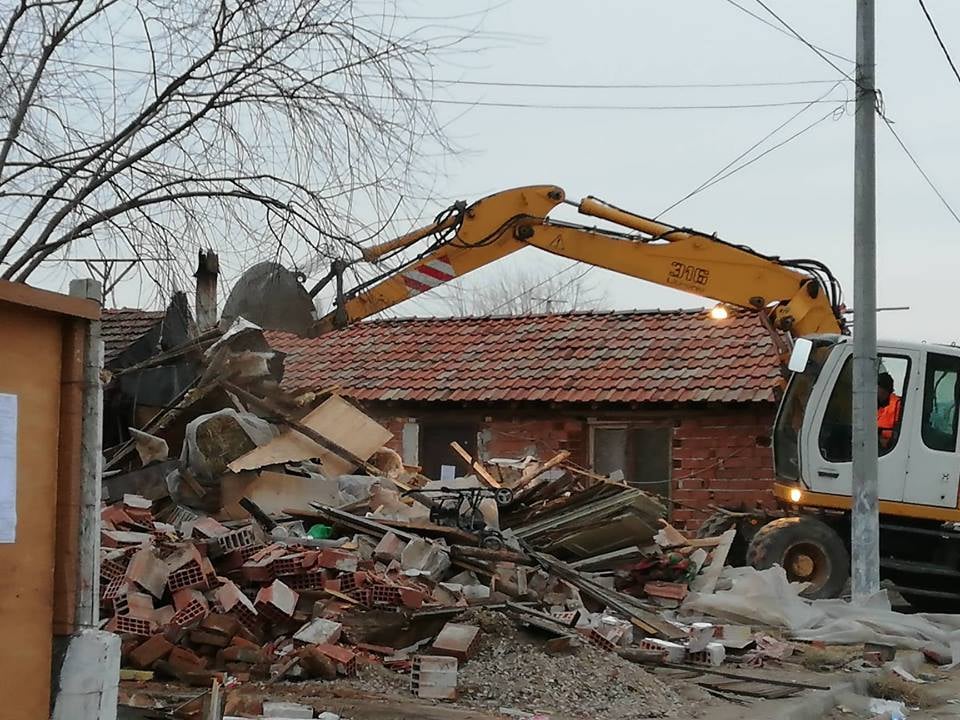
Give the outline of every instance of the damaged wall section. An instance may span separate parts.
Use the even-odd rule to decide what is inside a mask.
[[[628,430],[624,480],[648,491],[662,493],[667,487],[670,499],[700,509],[713,504],[742,509],[774,508],[770,487],[774,477],[770,433],[776,407],[771,402],[710,407],[677,406],[672,409],[601,409],[586,407],[492,407],[462,406],[445,408],[429,404],[364,403],[364,409],[395,435],[387,445],[411,462],[425,468],[455,463],[441,437],[432,443],[430,435],[446,423],[475,425],[477,453],[482,460],[533,455],[544,460],[563,450],[570,451],[570,461],[605,474],[616,466],[617,448],[604,448],[602,433],[616,427]],[[670,521],[685,529],[695,530],[706,516],[692,509],[673,505]],[[661,449],[638,441],[636,431],[652,431],[646,439],[665,445]],[[650,452],[665,456],[667,463],[651,460]],[[459,472],[466,472],[464,463],[456,463]],[[599,457],[607,449],[608,458]]]

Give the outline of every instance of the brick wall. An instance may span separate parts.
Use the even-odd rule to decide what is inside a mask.
[[[692,508],[701,509],[713,505],[736,509],[773,508],[774,502],[771,487],[773,476],[773,460],[770,439],[773,416],[773,408],[720,411],[708,411],[680,417],[674,430],[672,454],[672,499],[691,508],[675,506],[671,518],[679,525],[693,530],[703,521],[704,514]]]
[[[682,505],[673,505],[671,519],[679,528],[694,531],[711,511],[709,505],[741,509],[774,506],[771,490],[773,464],[770,437],[775,407],[770,406],[738,406],[712,409],[680,407],[665,411],[636,411],[626,412],[554,409],[548,413],[519,410],[457,410],[446,413],[449,417],[477,422],[479,427],[478,447],[481,457],[518,457],[533,453],[542,459],[568,449],[574,462],[589,468],[590,417],[607,422],[624,421],[646,425],[666,426],[673,428],[671,454],[672,464],[671,499]],[[422,418],[436,419],[445,415],[428,408],[405,408],[399,411],[367,406],[367,410],[394,434],[389,446],[403,454],[402,437],[404,423]]]

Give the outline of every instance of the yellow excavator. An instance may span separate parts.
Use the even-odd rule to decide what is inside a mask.
[[[781,509],[776,515],[729,511],[713,517],[704,526],[709,533],[737,525],[741,558],[761,569],[779,563],[793,580],[808,582],[808,597],[834,597],[842,592],[848,577],[851,495],[851,422],[852,344],[845,328],[840,285],[826,267],[815,260],[772,257],[702,232],[666,224],[621,209],[591,197],[572,203],[557,186],[530,186],[501,191],[470,204],[456,203],[426,227],[363,251],[364,262],[381,263],[424,243],[416,258],[345,291],[343,285],[344,261],[335,262],[326,278],[309,293],[296,281],[295,298],[270,318],[264,317],[264,293],[277,296],[262,284],[276,266],[252,267],[250,278],[241,279],[223,314],[227,318],[241,315],[263,326],[289,330],[295,317],[298,329],[317,335],[359,321],[528,246],[758,313],[783,361],[788,379],[773,430],[775,479],[771,489]],[[878,435],[882,575],[912,603],[927,607],[960,605],[960,594],[954,587],[960,575],[960,456],[957,445],[960,392],[960,349],[946,346],[880,342],[878,375],[899,399],[901,410],[893,425]],[[581,215],[606,221],[603,228],[552,220],[548,214],[563,203],[575,206]],[[322,318],[313,317],[312,297],[331,280],[337,280],[335,308]]]

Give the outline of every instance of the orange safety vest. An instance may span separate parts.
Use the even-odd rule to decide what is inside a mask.
[[[895,430],[900,419],[902,407],[902,400],[898,395],[891,393],[887,405],[877,408],[877,424],[882,445],[886,448],[893,439]]]

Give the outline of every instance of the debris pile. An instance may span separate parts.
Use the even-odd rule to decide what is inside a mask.
[[[424,477],[385,446],[392,434],[332,390],[292,397],[279,390],[283,357],[269,348],[259,329],[240,322],[205,352],[204,371],[194,385],[107,455],[102,516],[101,597],[105,627],[123,636],[124,667],[193,686],[348,678],[369,667],[402,674],[404,687],[416,698],[563,711],[589,709],[594,717],[632,717],[631,712],[665,712],[673,697],[636,663],[689,662],[708,667],[722,662],[728,649],[744,650],[753,640],[751,632],[666,619],[691,590],[709,594],[715,587],[734,531],[717,538],[690,540],[664,522],[664,505],[643,491],[576,466],[565,452],[543,461],[480,461],[454,442],[452,450],[469,470],[466,476],[440,481]]]

